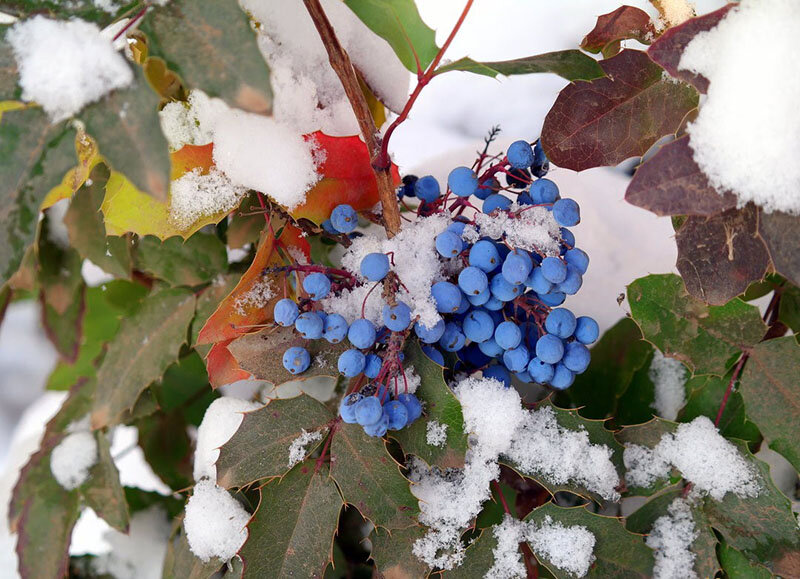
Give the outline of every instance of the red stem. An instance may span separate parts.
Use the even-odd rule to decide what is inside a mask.
[[[719,427],[720,422],[729,398],[735,383],[750,353],[744,353],[739,360],[734,370],[725,392],[715,420],[715,426]]]
[[[143,17],[147,10],[148,6],[144,5],[138,12],[132,16],[126,25],[113,37],[112,42],[115,41],[134,25],[137,21]]]

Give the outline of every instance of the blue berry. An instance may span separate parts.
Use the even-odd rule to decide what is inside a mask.
[[[363,371],[366,376],[371,379],[375,379],[379,375],[383,362],[382,358],[375,354],[368,354],[365,358],[365,366]]]
[[[527,252],[520,250],[514,250],[508,254],[503,263],[502,270],[503,277],[510,283],[514,285],[520,285],[527,279],[532,269],[532,261]]]
[[[478,182],[477,177],[474,171],[467,167],[461,166],[456,168],[451,171],[448,177],[448,186],[455,195],[461,197],[468,197],[474,194],[478,187]]]
[[[357,422],[355,414],[355,404],[363,398],[362,394],[356,392],[348,395],[343,398],[340,404],[339,411],[342,418],[345,423],[352,424]]]
[[[443,257],[450,258],[456,257],[463,249],[464,244],[462,238],[454,232],[445,230],[436,237],[435,242],[436,251]]]
[[[579,291],[582,285],[582,277],[577,268],[571,264],[567,264],[567,274],[564,280],[557,285],[557,290],[568,295],[574,295]]]
[[[324,331],[323,336],[329,343],[336,344],[341,342],[347,335],[348,325],[344,317],[338,314],[330,314],[325,318],[324,325]]]
[[[355,230],[358,222],[356,213],[352,206],[345,204],[341,204],[334,208],[330,219],[333,227],[340,233],[349,233]]]
[[[492,337],[478,344],[481,351],[483,353],[491,358],[496,358],[502,356],[504,349],[498,345],[494,338]]]
[[[483,304],[484,309],[491,311],[499,311],[505,306],[505,302],[499,299],[493,295],[490,299]]]
[[[446,281],[434,283],[431,289],[431,295],[436,303],[437,311],[441,313],[451,313],[457,311],[460,306],[462,293],[458,286]]]
[[[356,349],[349,349],[340,354],[338,361],[338,369],[344,376],[352,378],[358,375],[364,370],[366,362],[364,354]]]
[[[470,250],[468,258],[469,265],[476,267],[487,273],[489,273],[496,269],[500,263],[500,257],[496,247],[491,241],[485,240],[480,240],[474,244]]]
[[[331,286],[331,280],[323,273],[316,272],[307,275],[303,281],[303,289],[308,293],[310,298],[314,301],[318,301],[324,298],[329,294]]]
[[[572,265],[582,275],[586,273],[589,263],[589,257],[584,251],[578,248],[572,248],[565,252],[564,259],[568,265]]]
[[[576,318],[570,310],[565,308],[556,308],[549,313],[545,321],[545,328],[548,333],[563,339],[569,338],[573,333],[576,327]]]
[[[531,184],[530,193],[537,204],[551,204],[556,202],[560,198],[558,186],[552,181],[548,179],[538,179]]]
[[[390,331],[399,332],[406,330],[411,323],[411,311],[408,305],[398,300],[395,306],[391,306],[387,304],[383,306],[382,316],[384,324]]]
[[[521,293],[521,288],[508,282],[501,272],[493,276],[490,282],[490,289],[493,296],[494,297],[503,302],[511,301]]]
[[[429,345],[424,345],[426,346],[422,346],[422,351],[434,362],[441,366],[444,366],[444,359],[443,355],[439,350],[434,347]]]
[[[553,378],[550,381],[550,385],[554,388],[560,390],[564,390],[571,386],[574,381],[575,377],[574,373],[564,366],[564,365],[560,363],[555,366]]]
[[[472,310],[465,318],[462,325],[465,336],[473,342],[483,342],[491,338],[494,333],[494,322],[491,316],[484,311],[478,310]]]
[[[368,320],[361,318],[354,321],[350,326],[348,333],[348,339],[356,348],[363,349],[369,348],[375,343],[376,335],[376,330],[374,325]]]
[[[463,292],[468,296],[476,296],[488,289],[488,279],[484,271],[474,266],[468,266],[459,273],[458,280],[458,285]]]
[[[538,177],[542,177],[548,173],[549,169],[549,161],[544,152],[541,143],[541,139],[536,141],[534,148],[534,160],[531,169],[534,176]]]
[[[383,413],[377,422],[374,424],[364,426],[364,431],[367,435],[375,437],[379,437],[383,436],[387,432],[389,425],[389,418],[387,414]]]
[[[527,169],[533,164],[534,158],[534,153],[529,143],[523,140],[514,141],[508,148],[507,153],[507,159],[511,166],[518,169]]]
[[[384,406],[384,412],[388,419],[388,428],[394,430],[400,430],[408,423],[408,411],[404,404],[398,400],[393,400],[388,402]]]
[[[530,174],[527,169],[521,169],[511,168],[505,175],[508,186],[512,188],[523,189],[531,183]]]
[[[562,292],[553,290],[547,294],[537,294],[541,302],[550,307],[555,307],[559,306],[564,303],[566,298],[566,294]]]
[[[422,413],[422,406],[419,400],[414,394],[407,393],[403,393],[398,396],[398,400],[405,405],[408,412],[408,420],[407,424],[410,424],[418,419]]]
[[[560,199],[553,204],[553,216],[560,226],[571,227],[577,225],[580,221],[579,205],[572,199]]]
[[[467,296],[468,302],[473,306],[480,306],[485,304],[492,298],[491,293],[488,287],[479,293]]]
[[[422,200],[429,203],[434,201],[440,196],[440,187],[438,181],[432,176],[424,176],[416,181],[414,188],[416,196]]]
[[[455,233],[460,236],[462,235],[466,227],[466,223],[459,221],[455,221],[449,225],[446,230]]]
[[[539,294],[547,294],[552,290],[553,284],[544,277],[541,267],[535,267],[532,271],[528,279],[527,278],[525,284]]]
[[[461,296],[461,300],[458,308],[455,312],[456,316],[457,315],[465,314],[471,308],[471,304],[467,298],[467,296],[462,293]]]
[[[418,179],[418,177],[414,175],[405,175],[402,180],[402,184],[398,190],[398,196],[401,198],[405,196],[410,197],[415,197],[414,185]]]
[[[355,405],[355,416],[358,424],[365,426],[377,423],[381,419],[382,413],[382,406],[380,400],[374,396],[367,396],[358,401]]]
[[[498,325],[495,331],[494,338],[498,345],[505,350],[514,349],[520,345],[522,338],[522,332],[518,325],[511,321],[504,321]]]
[[[465,341],[466,339],[458,324],[449,321],[445,326],[445,330],[439,342],[439,343],[444,350],[450,352],[455,352],[464,347]]]
[[[528,192],[523,192],[518,195],[517,200],[518,205],[534,205],[535,203],[533,199]]]
[[[305,371],[310,366],[310,354],[304,347],[295,346],[287,349],[283,356],[283,365],[286,370],[293,374],[299,374]]]
[[[587,345],[596,341],[599,336],[599,327],[597,323],[593,318],[586,316],[582,316],[577,318],[576,328],[574,334],[576,340],[583,344]]]
[[[500,194],[492,194],[484,200],[482,208],[483,213],[490,214],[497,210],[506,211],[511,208],[512,202],[510,199]]]
[[[544,362],[539,357],[535,357],[530,360],[528,367],[528,372],[534,382],[541,384],[549,383],[553,376],[554,372],[554,365]]]
[[[571,342],[567,344],[562,362],[565,367],[574,373],[579,374],[585,371],[589,365],[591,357],[590,353],[586,346],[578,342]]]
[[[478,199],[484,200],[492,194],[496,192],[500,189],[500,185],[498,181],[494,178],[490,178],[483,181],[478,188],[474,194]]]
[[[506,350],[503,355],[503,363],[511,372],[521,372],[526,370],[529,362],[529,354],[528,350],[525,346],[521,345],[513,349]]]
[[[493,365],[483,370],[483,377],[486,378],[494,379],[500,382],[508,389],[511,385],[511,376],[509,372],[505,367],[498,365]]]
[[[545,257],[540,265],[544,278],[554,284],[559,284],[567,277],[567,266],[562,260],[556,257]]]
[[[369,253],[361,260],[360,269],[362,275],[369,280],[376,282],[382,280],[388,273],[390,266],[389,258],[384,253]]]
[[[551,364],[556,364],[562,359],[564,352],[564,345],[561,339],[554,335],[550,334],[544,334],[537,342],[535,350],[536,356],[543,362]]]
[[[330,219],[325,219],[321,224],[322,229],[326,232],[333,235],[337,235],[341,232],[335,229]]]
[[[316,312],[304,312],[298,316],[295,322],[295,327],[304,339],[318,339],[322,337],[324,329],[324,323],[322,318]]]
[[[415,323],[414,328],[415,333],[423,343],[432,344],[438,342],[445,330],[445,321],[440,319],[431,329],[419,322]]]
[[[533,382],[533,381],[530,375],[527,371],[527,370],[522,372],[518,372],[514,374],[517,379],[522,382],[528,384]]]
[[[458,358],[465,363],[468,368],[478,368],[486,366],[492,361],[491,357],[487,356],[481,351],[478,343],[472,343],[459,350],[457,353]]]
[[[575,246],[575,238],[573,233],[568,229],[564,227],[560,227],[560,232],[563,244],[571,248]]]
[[[278,301],[275,306],[273,316],[276,323],[284,327],[292,326],[299,315],[299,310],[297,304],[292,300],[285,298]]]

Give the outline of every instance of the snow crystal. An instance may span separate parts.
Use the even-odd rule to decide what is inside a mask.
[[[505,235],[510,245],[516,248],[532,251],[549,256],[559,256],[560,227],[550,211],[543,207],[529,207],[512,218],[508,212],[499,212],[495,215],[488,215],[481,213],[475,214],[475,222],[482,236],[499,239]],[[473,227],[465,228],[463,238],[473,244],[478,238],[478,231]],[[511,207],[512,212],[517,211],[521,208],[515,204]]]
[[[646,540],[646,544],[655,551],[655,565],[653,571],[654,579],[690,579],[698,577],[693,568],[696,556],[690,549],[691,545],[698,536],[694,523],[689,505],[685,499],[677,498],[668,506],[668,514],[660,517],[654,522],[652,529]]]
[[[656,480],[668,477],[671,466],[679,470],[685,479],[692,482],[696,491],[709,494],[720,502],[729,491],[742,498],[757,496],[759,489],[755,468],[738,451],[732,443],[721,436],[712,422],[706,416],[699,416],[691,422],[680,424],[674,434],[666,432],[653,450],[633,444],[626,448],[623,457],[627,471],[626,478],[629,486],[650,487]]]
[[[12,49],[19,68],[19,83],[22,89],[22,99],[39,103],[54,122],[65,119],[75,114],[88,104],[97,101],[113,90],[130,85],[133,81],[133,72],[123,57],[113,47],[110,39],[104,38],[96,25],[77,19],[66,21],[55,21],[40,15],[17,23],[7,32],[6,37]]]
[[[98,459],[98,449],[95,435],[90,431],[88,415],[82,419],[71,423],[67,428],[68,433],[51,452],[50,463],[51,472],[58,483],[67,490],[72,490],[84,484],[89,476],[89,471],[96,463]]]
[[[261,277],[253,286],[250,290],[238,296],[234,302],[234,310],[241,316],[245,316],[248,309],[255,308],[264,308],[276,294],[268,277]]]
[[[242,5],[261,25],[260,48],[270,66],[271,80],[274,94],[273,113],[276,119],[289,124],[302,133],[310,133],[319,129],[326,134],[337,136],[358,134],[359,130],[356,120],[338,77],[330,66],[327,53],[303,3],[295,0],[242,0]],[[367,83],[389,108],[399,112],[405,103],[409,85],[409,74],[387,42],[371,32],[346,5],[338,0],[323,0],[322,5],[343,47],[347,50],[355,68],[361,72]]]
[[[447,436],[446,432],[449,425],[440,423],[435,420],[429,420],[426,425],[426,443],[431,446],[443,447],[446,442]]]
[[[489,579],[521,579],[526,577],[526,570],[520,555],[519,544],[524,540],[526,524],[506,514],[502,523],[493,527],[492,531],[497,543],[493,551],[494,562],[492,566],[483,577]]]
[[[307,453],[306,448],[310,443],[320,441],[323,435],[322,431],[316,431],[308,432],[304,429],[301,430],[301,435],[292,441],[289,450],[288,464],[289,468],[293,467],[304,459]]]
[[[218,558],[224,561],[231,559],[239,550],[247,539],[248,533],[246,526],[250,518],[249,514],[239,502],[224,489],[217,486],[211,480],[203,479],[195,485],[193,493],[186,505],[184,523],[187,540],[191,551],[204,562],[208,562],[211,558]]]
[[[219,448],[229,440],[237,431],[243,419],[243,413],[257,409],[260,405],[252,402],[230,397],[221,397],[210,404],[197,431],[197,439],[194,463],[194,477],[197,481],[206,476],[216,481],[216,462],[219,457]]]
[[[196,168],[171,183],[170,192],[169,218],[179,228],[186,229],[203,217],[233,210],[247,193],[247,187],[234,185],[226,175],[213,168],[206,174],[202,174],[200,168]]]
[[[130,520],[129,532],[125,534],[110,528],[102,535],[112,548],[109,552],[92,558],[91,568],[99,575],[109,575],[117,579],[158,579],[162,577],[163,564],[166,554],[171,525],[166,512],[158,506],[152,506],[147,509],[134,513]]]
[[[558,522],[553,522],[550,516],[546,516],[542,525],[529,528],[526,537],[533,551],[544,558],[557,567],[579,577],[586,575],[595,558],[593,552],[596,541],[595,537],[585,526],[565,526]]]
[[[208,97],[205,93],[199,90],[192,90],[186,102],[178,101],[167,103],[159,113],[159,117],[162,130],[171,150],[175,151],[180,149],[186,144],[199,146],[211,143],[213,139],[213,126],[217,117],[226,112],[229,108],[221,99]]]
[[[674,420],[680,410],[686,402],[685,392],[686,370],[682,363],[677,360],[664,356],[659,350],[655,350],[648,372],[649,377],[654,385],[655,400],[651,406],[657,411],[659,416],[668,420]]]
[[[270,118],[233,109],[215,115],[214,124],[214,160],[218,168],[225,173],[232,182],[264,193],[289,210],[293,209],[305,201],[305,194],[319,179],[312,152],[312,144],[304,140],[300,134]]]
[[[751,201],[767,210],[800,214],[800,164],[796,163],[793,152],[800,137],[800,116],[796,104],[800,99],[800,76],[786,73],[800,58],[800,47],[795,40],[800,21],[800,4],[792,0],[743,0],[712,30],[700,33],[686,46],[679,67],[704,75],[710,82],[707,96],[696,119],[688,127],[694,159],[718,191],[731,191],[736,194],[741,205]],[[770,58],[764,58],[764,46],[769,46]]]
[[[654,3],[660,8],[662,23],[668,26],[676,26],[695,16],[696,14],[694,4],[688,0],[656,0]]]

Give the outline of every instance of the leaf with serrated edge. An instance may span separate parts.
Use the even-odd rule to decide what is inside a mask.
[[[644,52],[624,49],[619,55],[599,63],[607,76],[587,83],[580,81],[563,88],[545,119],[542,131],[542,142],[548,158],[558,166],[578,170],[601,166],[615,165],[631,157],[641,156],[662,136],[676,132],[687,113],[698,106],[698,95],[692,87],[663,78],[663,69],[651,61]]]
[[[653,449],[665,434],[674,433],[677,428],[677,423],[655,417],[647,423],[625,427],[615,433],[615,437],[622,445],[638,445]],[[661,479],[654,482],[650,488],[632,487],[627,488],[629,494],[639,496],[651,496],[669,486],[672,481],[668,479]]]
[[[227,274],[216,277],[212,283],[197,295],[197,301],[195,318],[192,322],[190,344],[203,356],[207,355],[211,348],[209,344],[197,345],[198,336],[202,327],[217,308],[222,300],[232,291],[238,282],[240,277],[238,274]]]
[[[696,374],[706,374],[723,375],[732,363],[731,358],[742,349],[748,348],[760,341],[766,331],[766,327],[757,308],[735,298],[723,306],[709,306],[688,294],[681,279],[673,274],[659,274],[637,279],[628,286],[628,300],[633,318],[640,327],[645,338],[654,344],[666,355],[677,359],[685,364]]]
[[[430,568],[416,557],[412,551],[414,542],[423,537],[425,532],[421,526],[412,526],[405,529],[393,530],[390,534],[387,530],[376,527],[370,537],[372,547],[370,558],[374,561],[380,577],[402,579],[400,578],[427,577]],[[467,559],[472,567],[473,560]],[[468,557],[471,551],[467,551]]]
[[[119,473],[110,452],[110,445],[107,435],[101,431],[96,431],[94,434],[97,441],[98,451],[98,462],[90,469],[88,479],[80,488],[81,493],[87,505],[99,516],[118,531],[124,533],[128,533],[129,516],[128,507],[124,491],[120,481]]]
[[[195,298],[191,292],[180,289],[168,289],[147,297],[140,310],[123,321],[119,332],[111,343],[97,374],[98,387],[91,416],[93,429],[114,424],[123,412],[132,408],[141,394],[149,384],[160,377],[169,365],[177,359],[181,346],[186,342],[189,325],[194,314]]]
[[[225,246],[214,234],[197,233],[185,240],[177,236],[161,241],[152,235],[140,238],[136,248],[135,256],[137,268],[167,282],[173,286],[194,286],[209,282],[226,269],[228,262]]]
[[[429,464],[445,468],[462,468],[467,447],[467,436],[464,430],[464,423],[460,403],[444,381],[443,368],[425,356],[415,340],[406,352],[406,364],[413,367],[421,381],[415,394],[424,404],[424,416],[409,426],[397,431],[389,431],[388,435],[398,441],[405,452],[418,456]],[[433,446],[427,443],[427,425],[433,419],[446,426],[446,442],[440,446]],[[399,392],[403,393],[403,381],[398,379]]]
[[[477,62],[467,57],[440,67],[439,72],[444,72],[458,70],[493,77],[500,75],[508,76],[537,73],[554,73],[571,82],[580,80],[589,81],[604,77],[606,73],[596,60],[578,50],[563,50],[506,61],[486,62]]]
[[[75,151],[77,156],[78,164],[66,173],[59,184],[48,192],[41,204],[41,210],[47,209],[62,199],[70,199],[80,188],[85,185],[92,172],[103,160],[98,151],[97,143],[84,132],[83,127],[76,127],[75,144]],[[106,174],[102,179],[101,188],[107,178]]]
[[[294,398],[272,400],[267,406],[245,414],[241,426],[229,441],[222,446],[217,464],[217,483],[224,488],[241,487],[263,479],[282,476],[289,470],[289,450],[294,440],[301,436],[303,430],[308,432],[317,431],[329,425],[334,417],[323,404],[304,394]],[[311,453],[318,445],[321,441],[306,446],[306,454]]]
[[[362,427],[356,424],[339,423],[331,443],[331,475],[336,481],[343,494],[345,501],[356,506],[363,516],[371,521],[376,525],[390,530],[406,528],[417,524],[416,517],[419,512],[418,501],[409,490],[410,482],[401,474],[399,466],[388,452],[382,439],[366,435]]]
[[[616,45],[616,51],[619,51],[619,41],[633,39],[648,45],[656,32],[655,27],[649,15],[641,9],[631,6],[622,6],[609,13],[598,16],[595,27],[585,36],[580,45],[582,49],[595,54],[602,52],[607,56],[606,48],[610,45]]]
[[[315,461],[304,461],[287,473],[283,478],[272,480],[261,488],[261,501],[258,509],[248,524],[248,538],[240,553],[249,577],[296,577],[321,578],[327,565],[332,559],[332,546],[343,501],[325,467],[315,472]]]

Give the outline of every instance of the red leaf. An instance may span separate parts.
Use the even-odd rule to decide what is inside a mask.
[[[590,82],[579,81],[564,88],[546,117],[542,131],[543,144],[548,158],[556,165],[578,171],[599,166],[613,166],[629,158],[643,155],[660,137],[675,132],[688,112],[697,107],[699,96],[692,87],[663,78],[663,69],[651,61],[643,51],[624,50],[618,56],[599,62],[607,76]]]
[[[708,80],[704,77],[685,70],[678,70],[678,66],[684,50],[689,43],[697,34],[714,28],[735,4],[729,4],[708,14],[688,20],[680,25],[670,28],[655,42],[650,47],[647,52],[651,59],[665,69],[674,77],[693,85],[700,93],[706,93],[708,86]]]
[[[210,383],[213,388],[217,388],[221,386],[242,380],[246,380],[252,377],[250,373],[242,369],[237,361],[228,348],[228,344],[232,341],[230,340],[224,342],[220,342],[213,345],[206,358],[206,365]]]
[[[329,218],[333,208],[342,203],[348,204],[358,211],[371,209],[378,201],[377,184],[366,145],[357,136],[341,137],[332,137],[317,131],[304,138],[316,141],[320,155],[325,157],[317,170],[324,177],[307,194],[305,203],[291,212],[294,219],[305,218],[318,224]],[[399,173],[396,165],[392,164],[391,171],[394,183],[399,184],[400,180]]]
[[[581,44],[581,48],[592,53],[602,52],[607,55],[605,48],[613,43],[617,43],[615,54],[619,49],[619,40],[634,39],[644,44],[649,44],[656,31],[649,15],[641,9],[635,7],[624,5],[610,13],[599,16],[593,30],[586,35]]]
[[[181,149],[170,154],[171,162],[171,179],[174,180],[179,178],[186,173],[191,171],[196,168],[200,168],[202,173],[207,173],[213,165],[213,143],[199,146],[185,144]]]

